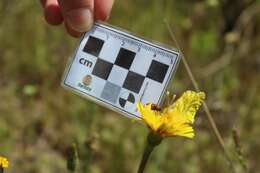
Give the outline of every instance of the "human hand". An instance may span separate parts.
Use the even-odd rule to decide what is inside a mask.
[[[52,25],[59,25],[64,22],[65,27],[68,33],[74,37],[78,37],[84,32],[88,31],[92,25],[94,20],[103,20],[103,21],[107,20],[110,14],[113,4],[114,0],[40,0],[43,7],[44,11],[45,18],[48,23]]]

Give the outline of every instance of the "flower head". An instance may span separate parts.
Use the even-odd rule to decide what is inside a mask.
[[[4,169],[2,168],[8,168],[9,164],[8,160],[6,159],[8,158],[2,157],[0,155],[0,168]]]
[[[171,105],[161,110],[153,104],[142,105],[141,103],[137,103],[137,108],[141,115],[143,120],[152,131],[153,132],[163,137],[178,136],[183,136],[189,138],[194,138],[194,131],[192,125],[194,122],[195,115],[202,103],[205,98],[205,92],[198,92],[198,93],[191,91],[186,91],[178,100]]]

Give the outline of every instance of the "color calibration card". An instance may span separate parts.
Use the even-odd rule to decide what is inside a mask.
[[[140,117],[139,113],[137,112],[136,105],[139,101],[144,104],[149,103],[161,105],[163,100],[164,94],[176,68],[179,60],[179,53],[173,50],[167,49],[144,40],[130,34],[106,25],[104,24],[96,23],[91,30],[82,37],[80,44],[66,70],[62,84],[65,87],[100,104],[120,113],[132,117]]]

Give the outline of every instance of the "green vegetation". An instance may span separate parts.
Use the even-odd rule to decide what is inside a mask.
[[[0,154],[8,157],[10,165],[5,173],[48,173],[69,172],[66,168],[66,155],[68,147],[75,142],[80,145],[79,156],[85,161],[86,165],[80,165],[82,170],[89,173],[133,173],[137,170],[144,146],[147,129],[142,125],[79,97],[61,87],[60,83],[68,58],[72,54],[78,40],[67,35],[62,27],[52,27],[47,25],[43,18],[39,2],[30,0],[0,0],[0,7],[0,141]],[[176,47],[171,39],[164,21],[165,18],[170,23],[182,49],[203,91],[207,92],[207,102],[219,128],[238,173],[251,172],[260,172],[260,150],[260,115],[260,82],[259,78],[260,60],[260,0],[196,0],[192,1],[162,0],[117,0],[114,7],[109,23],[120,27],[143,36],[151,40],[156,40]],[[166,140],[155,150],[147,167],[146,173],[231,173],[230,168],[209,125],[206,115],[201,108],[196,121],[196,138],[192,141],[180,138]],[[172,92],[178,94],[188,89],[194,89],[182,64],[180,65],[174,81]]]

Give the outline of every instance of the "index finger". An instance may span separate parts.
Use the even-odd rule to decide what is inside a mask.
[[[109,17],[114,1],[115,0],[94,0],[95,5],[94,6],[94,13],[95,19],[100,20],[107,20]]]
[[[63,21],[63,19],[58,2],[56,1],[58,0],[40,0],[42,7],[43,5],[44,11],[44,15],[47,22],[52,25],[57,25],[62,23]]]

